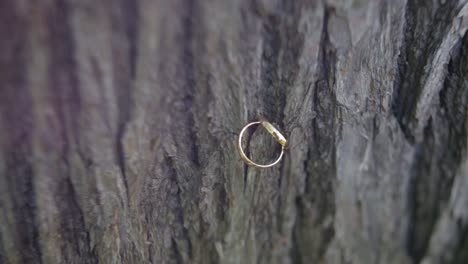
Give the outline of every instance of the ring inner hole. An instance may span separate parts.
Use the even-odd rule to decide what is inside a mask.
[[[242,144],[243,144],[246,155],[254,162],[261,165],[266,165],[271,163],[275,161],[279,156],[281,152],[281,144],[261,125],[257,125],[255,126],[249,127],[245,134]]]

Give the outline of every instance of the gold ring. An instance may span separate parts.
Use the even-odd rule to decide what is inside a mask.
[[[281,134],[279,130],[275,128],[272,124],[267,121],[256,121],[248,124],[242,129],[239,135],[238,144],[239,152],[241,157],[248,165],[253,166],[259,168],[268,168],[273,166],[280,162],[281,158],[282,159],[287,142],[286,138]],[[258,125],[261,124],[282,146],[280,155],[277,160],[276,159],[273,163],[266,165],[264,165],[258,164],[254,162],[248,157],[247,156],[243,150],[242,145],[242,138],[244,133],[247,129],[249,127],[254,125]]]

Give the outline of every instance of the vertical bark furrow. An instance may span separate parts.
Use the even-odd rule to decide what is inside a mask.
[[[28,156],[31,150],[27,146],[27,140],[23,144],[14,146],[17,150],[5,153],[9,158],[5,161],[7,170],[4,173],[10,177],[6,182],[10,188],[10,197],[13,210],[8,213],[13,221],[10,225],[12,226],[10,237],[4,236],[8,243],[14,243],[7,254],[7,261],[29,263],[37,262],[42,263],[41,258],[42,253],[41,250],[39,236],[39,222],[37,216],[36,196],[35,187],[33,183],[33,179],[34,175],[32,165],[24,156]]]
[[[165,160],[159,165],[167,167],[166,172],[159,176],[168,181],[162,192],[168,192],[166,199],[157,202],[159,207],[168,211],[169,217],[163,218],[165,223],[164,232],[170,232],[170,237],[164,238],[170,240],[173,248],[171,254],[159,259],[161,261],[186,263],[198,258],[201,252],[194,252],[192,243],[198,243],[200,224],[200,216],[197,210],[200,199],[199,194],[201,182],[199,149],[198,138],[195,123],[195,108],[196,80],[194,48],[196,39],[193,33],[198,23],[198,16],[197,9],[200,2],[194,1],[178,1],[170,4],[169,10],[180,12],[178,16],[172,16],[167,18],[174,27],[175,32],[164,32],[169,36],[164,36],[166,43],[159,52],[165,53],[165,57],[156,59],[165,67],[160,77],[163,85],[169,85],[159,87],[162,98],[167,104],[161,117],[168,121],[161,146],[164,151]],[[167,242],[162,243],[158,241],[159,250],[164,251]],[[164,236],[168,234],[157,232]]]
[[[451,61],[448,66],[448,71],[443,88],[440,93],[439,98],[440,105],[435,110],[425,129],[423,140],[417,146],[419,154],[415,159],[415,167],[413,179],[413,191],[412,227],[409,235],[410,255],[418,262],[422,259],[428,250],[429,242],[436,224],[447,207],[457,172],[461,169],[463,159],[466,154],[467,122],[466,104],[468,100],[468,90],[466,80],[467,72],[466,35],[459,48],[454,50]],[[427,197],[428,192],[433,195]]]
[[[431,172],[431,165],[436,146],[434,146],[434,133],[431,119],[424,131],[424,143],[420,144],[417,148],[414,167],[412,171],[414,175],[412,179],[410,191],[411,195],[409,203],[410,207],[410,224],[408,238],[408,253],[413,259],[415,263],[419,263],[426,252],[430,237],[432,233],[437,216],[437,197],[431,197],[429,202],[425,194],[429,192],[433,193],[437,191],[439,176]]]
[[[42,255],[39,234],[40,219],[38,217],[36,187],[34,183],[34,165],[35,159],[32,155],[33,151],[33,134],[35,130],[32,101],[31,88],[27,86],[27,65],[28,61],[27,50],[28,19],[23,16],[22,12],[13,1],[5,1],[0,4],[0,34],[6,37],[0,43],[0,125],[1,129],[0,136],[1,155],[3,159],[0,173],[1,189],[0,199],[2,213],[0,217],[1,225],[0,229],[1,251],[6,263],[10,262],[17,263],[40,263]]]
[[[316,74],[317,78],[313,87],[312,102],[312,112],[316,114],[313,119],[310,133],[311,138],[307,139],[308,149],[304,165],[306,173],[304,195],[296,197],[296,204],[298,212],[295,234],[298,247],[297,258],[300,263],[321,262],[328,246],[333,238],[334,231],[331,220],[334,214],[334,199],[332,195],[336,175],[335,162],[335,114],[336,100],[333,89],[335,80],[336,50],[330,41],[328,30],[330,16],[335,15],[332,7],[325,7],[325,13],[323,19],[323,27],[319,50],[317,70]]]
[[[448,66],[448,71],[443,88],[440,93],[440,107],[443,114],[443,118],[447,120],[448,139],[447,146],[450,154],[450,158],[446,160],[454,165],[459,165],[462,161],[463,157],[466,153],[467,147],[467,143],[466,139],[468,135],[468,122],[467,117],[468,105],[468,86],[467,82],[468,78],[468,35],[466,32],[458,49],[454,50],[451,61]],[[447,168],[454,168],[451,165]]]
[[[185,263],[193,258],[191,237],[189,236],[189,232],[186,226],[188,222],[184,219],[184,215],[189,212],[185,211],[183,200],[181,187],[178,181],[177,173],[174,162],[176,162],[171,158],[166,156],[166,161],[168,164],[172,177],[170,177],[173,185],[174,190],[171,190],[171,194],[175,196],[168,199],[173,200],[175,204],[171,206],[174,215],[174,219],[168,223],[172,226],[173,230],[172,239],[172,245],[174,249],[176,263]]]
[[[457,244],[458,244],[456,248],[452,259],[452,263],[465,263],[468,258],[468,227],[465,226],[464,229],[461,229],[460,234],[460,239]]]
[[[116,96],[118,108],[117,126],[115,136],[115,159],[122,175],[122,179],[127,193],[127,199],[129,199],[129,177],[127,169],[123,143],[125,133],[128,124],[131,120],[132,110],[134,103],[134,96],[136,72],[137,52],[136,50],[138,37],[138,6],[137,1],[130,1],[122,0],[119,5],[115,7],[115,11],[112,15],[112,27],[114,31],[112,52],[113,56],[113,72],[115,83]]]
[[[0,235],[0,263],[6,263],[6,254],[4,253],[5,251],[5,247],[3,245],[3,239]]]
[[[53,178],[55,182],[51,187],[55,208],[59,211],[57,223],[57,227],[49,226],[53,232],[60,232],[60,237],[66,241],[56,252],[48,251],[45,260],[49,261],[60,258],[65,262],[86,261],[93,263],[97,261],[91,252],[89,233],[85,224],[84,213],[78,200],[76,191],[73,185],[73,170],[72,154],[79,143],[77,132],[79,128],[78,122],[82,106],[76,73],[75,46],[69,19],[70,19],[69,4],[65,1],[57,1],[51,8],[46,26],[50,31],[49,38],[51,58],[49,72],[51,103],[58,122],[49,128],[54,131],[49,136],[56,136],[54,140],[61,143],[55,147],[47,150],[62,158],[48,160],[52,164],[57,164],[56,172],[51,170],[47,176]],[[51,246],[44,240],[42,245],[45,249]],[[48,235],[46,231],[42,235]],[[46,139],[42,137],[41,141]]]
[[[257,109],[253,116],[259,116],[268,117],[273,122],[278,123],[282,121],[281,102],[284,102],[284,87],[279,86],[278,66],[281,46],[283,41],[280,35],[280,29],[281,17],[276,14],[266,14],[263,20],[263,28],[262,37],[263,43],[262,47],[261,78],[262,80],[260,89],[261,93],[258,95],[263,102],[262,109]]]
[[[393,95],[392,110],[408,140],[414,141],[415,131],[417,123],[416,116],[416,108],[429,73],[431,68],[431,62],[436,54],[444,38],[452,25],[453,19],[460,9],[459,0],[453,0],[442,3],[426,1],[412,0],[407,3],[405,16],[406,20],[404,40],[402,44],[399,64],[397,86],[393,91]]]
[[[181,59],[182,75],[181,77],[184,81],[182,88],[185,92],[182,103],[186,106],[183,113],[189,113],[186,117],[186,128],[189,134],[188,137],[191,143],[190,154],[190,159],[197,168],[200,164],[198,151],[199,151],[198,141],[195,128],[194,113],[194,99],[196,92],[196,85],[195,60],[194,49],[196,38],[193,34],[199,20],[196,9],[199,4],[197,1],[186,0],[183,4],[186,8],[186,13],[182,18],[182,44]]]

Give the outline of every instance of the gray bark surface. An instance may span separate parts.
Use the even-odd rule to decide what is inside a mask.
[[[0,1],[0,263],[362,263],[468,263],[468,17],[467,0],[426,1],[420,0],[371,1],[211,0],[118,0],[6,0]],[[237,134],[246,123],[265,117],[283,131],[291,143],[281,164],[263,171],[244,165],[236,150]],[[267,161],[275,157],[278,145],[259,128],[248,138],[248,149],[254,160]]]

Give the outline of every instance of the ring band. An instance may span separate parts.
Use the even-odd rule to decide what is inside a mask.
[[[285,137],[281,134],[279,130],[275,128],[272,124],[267,121],[256,121],[250,123],[243,127],[239,135],[238,144],[239,152],[241,157],[248,165],[253,166],[259,168],[268,168],[273,166],[280,162],[282,158],[284,153],[284,149],[287,145],[287,141]],[[242,138],[244,134],[248,127],[255,125],[259,125],[260,123],[281,145],[281,152],[279,157],[273,163],[266,165],[257,164],[250,159],[245,153],[242,147]]]

